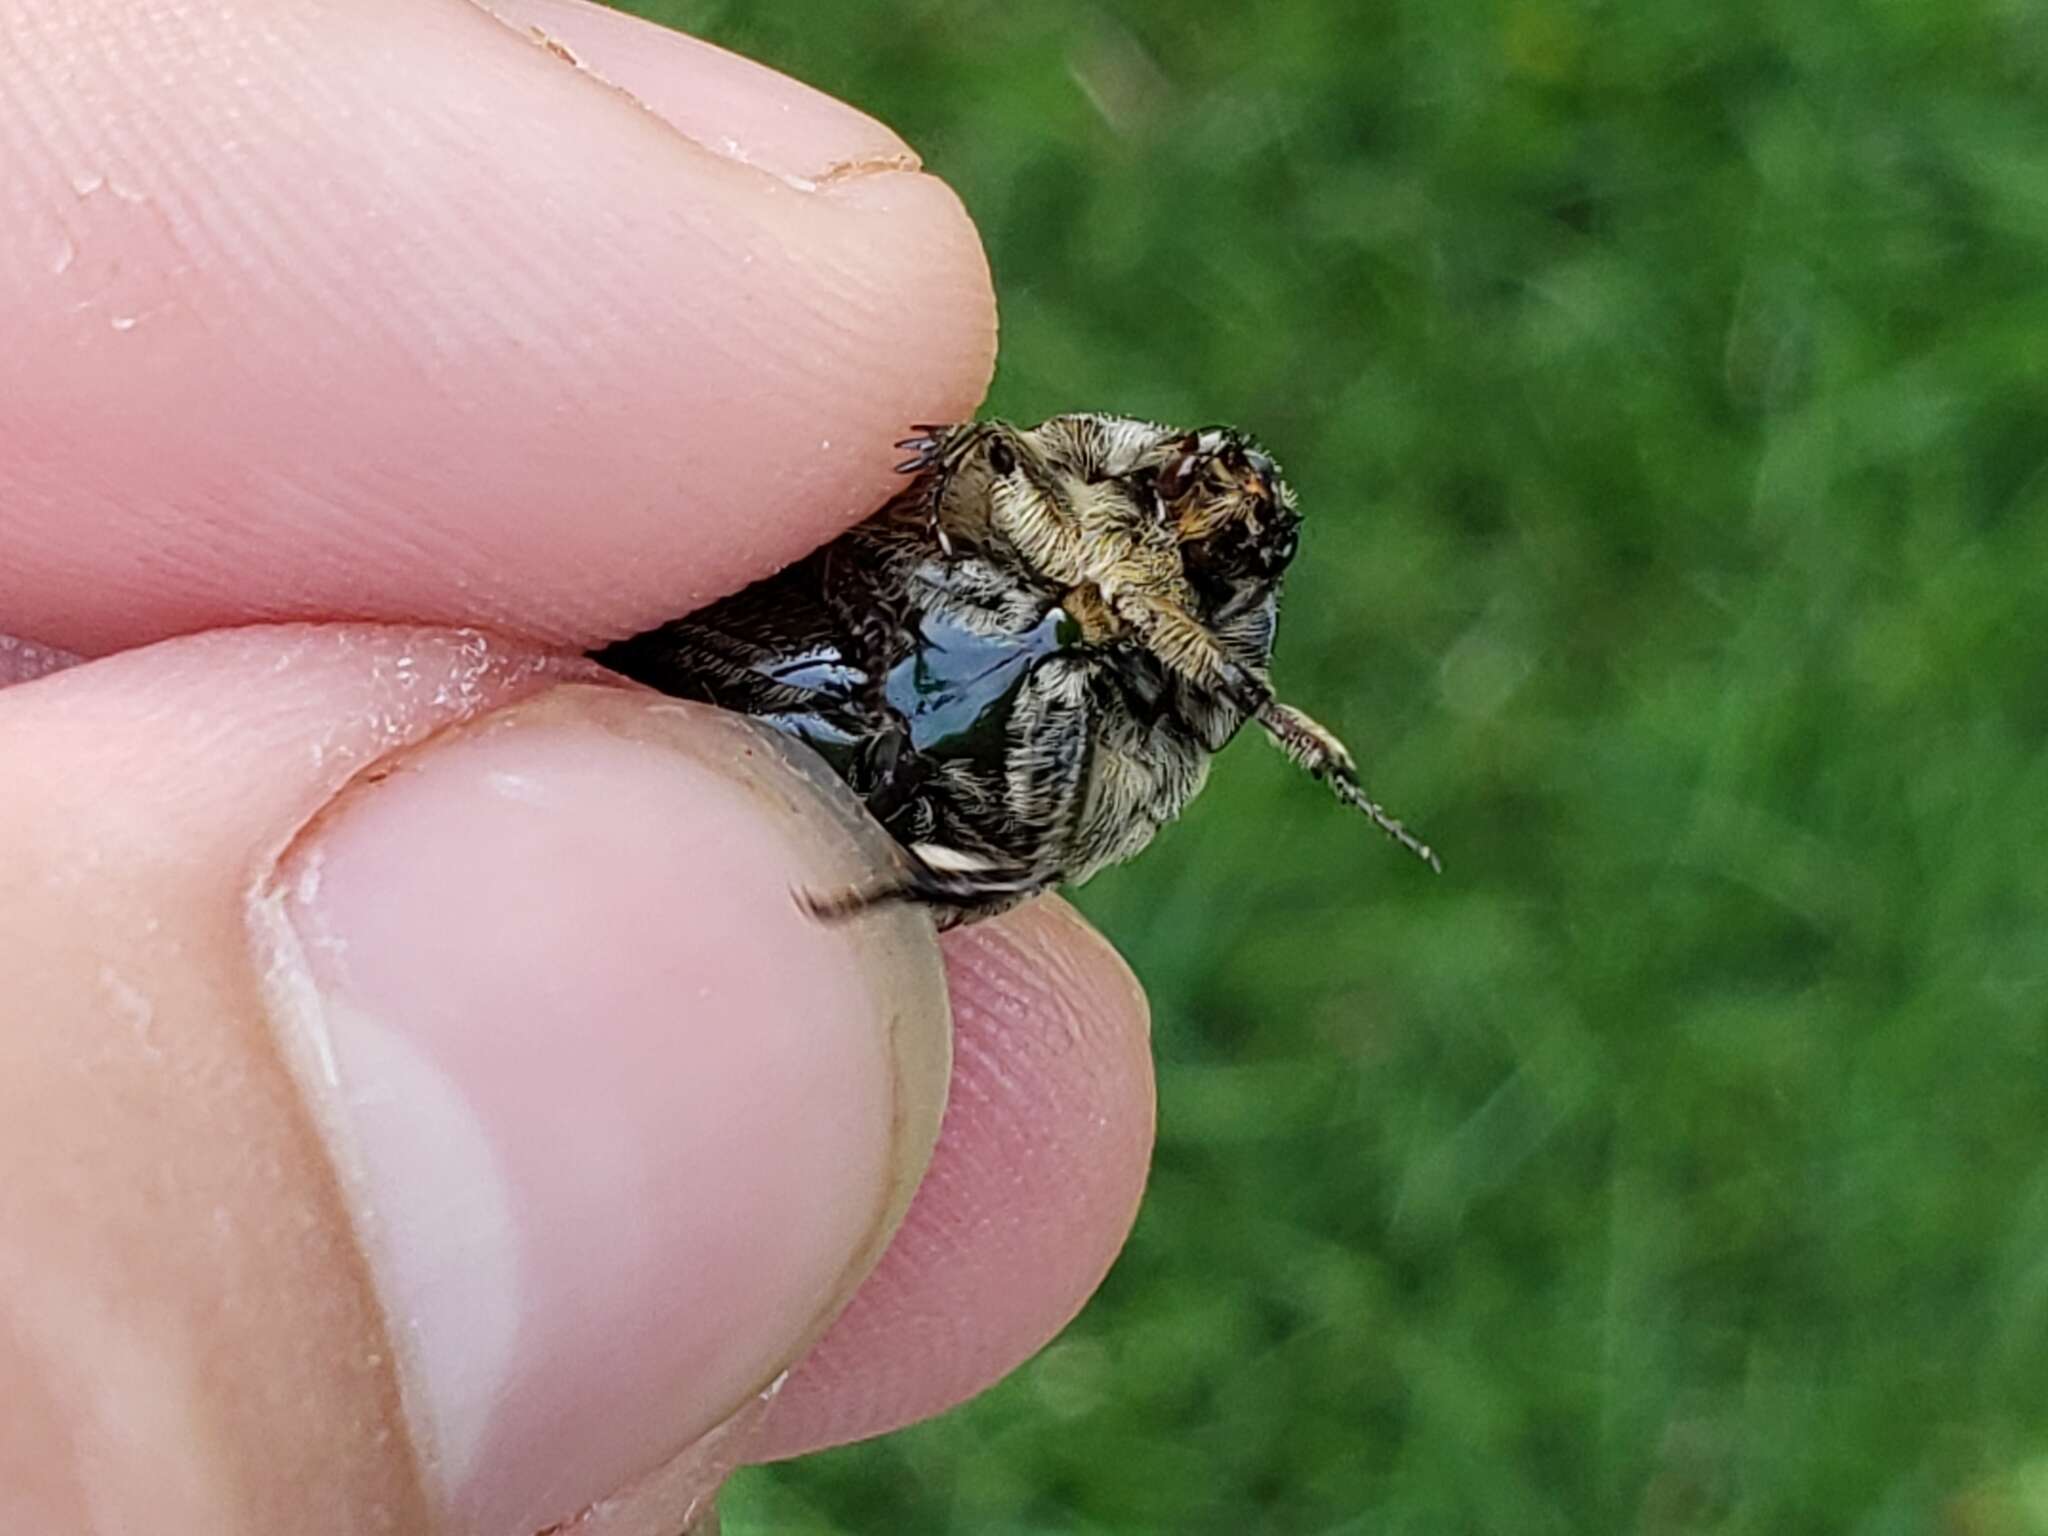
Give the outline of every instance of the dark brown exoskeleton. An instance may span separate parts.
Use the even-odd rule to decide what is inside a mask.
[[[1344,745],[1312,719],[1275,698],[1268,681],[1282,574],[1295,556],[1300,515],[1276,464],[1244,434],[1224,427],[1190,431],[1122,418],[1076,413],[1025,430],[997,421],[927,429],[905,442],[912,483],[878,513],[809,557],[699,612],[594,653],[602,663],[670,693],[753,715],[818,750],[905,848],[904,868],[866,887],[810,900],[821,916],[843,916],[885,901],[928,903],[942,926],[990,915],[1036,893],[1134,855],[1198,793],[1212,756],[1252,719],[1299,764],[1434,868],[1436,856],[1366,795]]]

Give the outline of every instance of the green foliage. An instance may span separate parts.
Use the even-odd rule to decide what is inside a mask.
[[[1251,426],[1285,462],[1310,519],[1275,672],[1282,691],[1350,738],[1377,793],[1443,851],[1441,879],[1380,841],[1255,743],[1233,749],[1188,821],[1079,897],[1148,981],[1157,1009],[1163,1128],[1154,1187],[1127,1255],[1083,1320],[1015,1380],[931,1426],[742,1479],[729,1504],[736,1531],[1950,1533],[2048,1532],[2048,206],[2048,12],[2026,0],[1639,0],[1324,0],[641,7],[814,82],[891,121],[965,197],[989,243],[1006,322],[993,408],[1026,419],[1077,406]]]

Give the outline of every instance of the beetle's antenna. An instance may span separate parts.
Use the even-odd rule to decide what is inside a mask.
[[[1298,765],[1326,784],[1341,801],[1366,815],[1385,834],[1441,874],[1442,866],[1437,854],[1369,796],[1362,785],[1349,752],[1331,732],[1300,711],[1269,697],[1257,710],[1257,719],[1273,741]]]

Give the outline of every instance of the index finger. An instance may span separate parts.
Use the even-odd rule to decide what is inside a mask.
[[[0,207],[0,539],[0,628],[89,654],[236,622],[318,617],[476,624],[578,647],[638,630],[732,589],[825,541],[889,494],[893,441],[909,423],[970,414],[991,371],[995,318],[984,254],[959,202],[888,129],[805,87],[681,36],[565,0],[506,0],[503,21],[462,0],[266,0],[241,8],[132,7],[113,0],[0,0]]]

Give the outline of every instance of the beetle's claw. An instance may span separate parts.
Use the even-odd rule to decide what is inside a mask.
[[[916,473],[932,466],[939,458],[953,434],[953,427],[937,424],[913,424],[912,435],[897,441],[893,446],[911,453],[910,457],[895,466],[896,472],[908,474]]]

